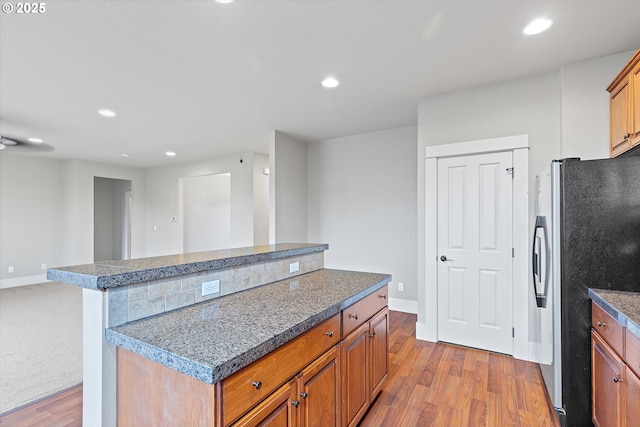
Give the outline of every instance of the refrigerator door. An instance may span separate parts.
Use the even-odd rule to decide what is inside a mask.
[[[536,301],[540,301],[538,294],[544,295],[544,304],[538,304],[536,315],[539,320],[538,332],[540,341],[538,355],[541,369],[551,401],[556,409],[562,409],[562,401],[560,333],[560,310],[559,273],[560,269],[559,222],[560,203],[559,178],[560,169],[558,162],[553,162],[550,168],[544,170],[536,178],[537,195],[536,206],[536,214],[545,221],[536,219],[536,236],[541,236],[538,245],[544,254],[533,271],[540,270],[539,286],[536,286]]]

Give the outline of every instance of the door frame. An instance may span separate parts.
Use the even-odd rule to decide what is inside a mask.
[[[529,206],[528,188],[529,184],[528,157],[529,153],[528,134],[425,147],[425,297],[425,323],[416,323],[416,339],[438,342],[438,260],[437,222],[438,202],[438,159],[455,156],[462,156],[507,151],[512,151],[514,169],[512,205],[513,209],[512,236],[514,250],[513,273],[513,326],[514,330],[513,357],[524,360],[529,360],[528,326],[528,314],[529,300],[528,296]]]

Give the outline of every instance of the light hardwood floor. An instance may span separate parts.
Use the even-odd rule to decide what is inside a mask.
[[[416,315],[390,311],[390,377],[378,398],[361,423],[361,427],[387,426],[418,427],[469,427],[474,426],[497,427],[560,427],[549,402],[538,365],[518,360],[511,357],[448,344],[422,342],[415,339]],[[21,409],[0,417],[0,425],[4,427],[53,426],[80,426],[82,417],[82,385],[73,388]]]

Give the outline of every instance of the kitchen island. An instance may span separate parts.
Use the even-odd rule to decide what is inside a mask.
[[[85,396],[91,394],[83,410],[83,421],[90,425],[170,425],[251,425],[262,416],[284,414],[288,425],[304,425],[303,420],[310,415],[333,418],[335,425],[353,425],[361,418],[388,375],[387,335],[388,328],[387,287],[390,275],[323,269],[323,253],[327,245],[287,244],[114,262],[49,270],[49,278],[85,287],[84,295],[101,295],[89,304],[102,307],[101,328],[89,327],[94,332],[100,330],[101,354],[86,349],[97,340],[85,331]],[[99,381],[87,384],[88,368],[99,372]],[[204,284],[215,283],[214,293],[204,296]],[[318,399],[318,395],[333,396],[333,403]],[[321,393],[308,392],[323,383]],[[326,391],[333,383],[333,392]]]

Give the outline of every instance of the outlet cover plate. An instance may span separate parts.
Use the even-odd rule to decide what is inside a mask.
[[[290,263],[290,273],[298,272],[299,270],[299,262],[293,262],[295,263]]]
[[[215,281],[204,282],[202,285],[202,296],[205,296],[217,293],[220,291],[220,281],[218,280],[213,280]]]

